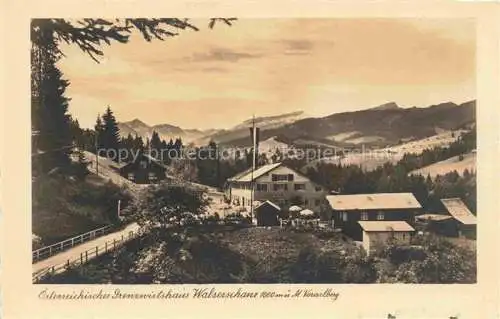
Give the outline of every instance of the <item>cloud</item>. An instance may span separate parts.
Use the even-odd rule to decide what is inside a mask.
[[[233,27],[186,33],[166,41],[147,42],[137,38],[124,45],[118,44],[103,48],[105,53],[102,63],[97,64],[73,47],[61,64],[63,73],[71,82],[67,95],[74,98],[71,103],[71,113],[93,125],[97,111],[109,103],[120,119],[139,117],[152,123],[170,122],[174,124],[204,127],[231,125],[254,114],[287,112],[291,110],[304,109],[310,114],[328,114],[377,104],[389,99],[408,105],[427,105],[445,100],[461,101],[475,96],[475,26],[470,21],[441,19],[431,21],[419,19],[241,19]],[[206,123],[209,112],[211,123]]]
[[[287,49],[294,50],[307,50],[307,51],[311,50],[314,46],[313,42],[309,40],[303,40],[305,39],[301,40],[284,40],[282,41],[286,47]]]
[[[206,53],[196,53],[190,56],[185,58],[186,61],[193,62],[212,62],[216,61],[223,62],[237,62],[243,59],[248,59],[259,58],[263,55],[243,52],[234,51],[230,49],[226,48],[212,48]]]

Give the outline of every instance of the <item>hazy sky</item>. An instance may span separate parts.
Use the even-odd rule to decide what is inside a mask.
[[[178,37],[148,43],[135,34],[127,44],[116,43],[104,48],[104,55],[99,65],[74,47],[62,46],[66,56],[60,63],[64,76],[72,82],[66,93],[71,99],[70,112],[85,127],[94,125],[97,114],[110,105],[120,122],[138,118],[151,125],[167,123],[187,128],[228,128],[252,116],[263,116],[301,110],[312,116],[320,116],[340,112],[362,109],[393,101],[404,107],[418,106],[422,107],[447,101],[461,103],[475,98],[475,25],[473,20],[367,19],[244,19],[236,21],[232,27],[220,24],[210,31],[206,26],[209,20],[193,20],[202,30],[181,32]]]

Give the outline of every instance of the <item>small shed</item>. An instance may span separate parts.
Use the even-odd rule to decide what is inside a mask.
[[[363,231],[363,238],[362,245],[368,255],[373,252],[377,248],[386,245],[391,238],[399,244],[404,245],[409,245],[412,233],[416,230],[413,227],[404,221],[358,221],[358,223],[361,227]]]
[[[257,221],[257,226],[279,226],[279,217],[281,210],[279,206],[268,200],[264,202],[255,207],[255,214]]]
[[[416,227],[422,231],[427,231],[441,235],[452,237],[458,236],[457,224],[453,217],[449,215],[445,214],[429,214],[431,213],[415,216]]]
[[[468,208],[463,201],[459,198],[449,198],[447,199],[441,199],[442,204],[443,204],[447,211],[454,219],[457,223],[457,229],[458,237],[475,238],[476,234],[476,217]]]

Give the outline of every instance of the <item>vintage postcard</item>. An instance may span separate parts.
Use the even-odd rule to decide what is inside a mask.
[[[203,2],[163,7],[134,2],[110,2],[91,12],[82,1],[79,9],[36,4],[31,8],[10,1],[7,5],[21,31],[7,47],[5,125],[1,172],[4,234],[2,257],[2,306],[6,318],[202,318],[209,317],[246,318],[498,318],[498,203],[496,187],[498,146],[499,20],[498,5],[466,3],[369,2],[328,4],[311,2],[256,5]]]

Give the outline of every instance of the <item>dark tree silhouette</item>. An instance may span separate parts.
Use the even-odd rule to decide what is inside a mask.
[[[120,135],[118,126],[117,121],[112,111],[109,106],[108,106],[105,112],[102,117],[103,129],[99,137],[98,137],[104,148],[109,150],[111,149],[117,151],[120,146]]]
[[[43,70],[43,74],[36,78],[32,78],[32,88],[36,88],[31,97],[32,109],[32,128],[34,137],[33,152],[41,155],[33,157],[34,173],[45,173],[57,168],[62,168],[66,167],[70,164],[69,157],[71,150],[72,143],[71,118],[67,112],[69,99],[65,95],[66,88],[69,84],[55,65],[57,58],[45,52],[38,52],[37,56],[33,58],[40,61],[40,69]]]
[[[188,29],[198,31],[199,28],[190,23],[189,19],[169,18],[159,18],[155,19],[80,19],[76,20],[60,19],[32,19],[31,35],[32,43],[41,47],[45,47],[47,43],[43,35],[48,33],[52,34],[57,41],[55,46],[50,49],[57,55],[63,54],[57,44],[62,41],[69,44],[76,44],[82,51],[86,53],[95,61],[99,62],[98,57],[104,55],[100,47],[103,44],[110,45],[112,41],[123,43],[129,42],[128,41],[133,29],[137,29],[146,41],[150,41],[154,39],[161,40],[178,35],[179,31]],[[232,25],[236,18],[211,18],[208,25],[212,29],[217,22],[222,22],[228,25]]]
[[[104,131],[104,125],[101,116],[98,114],[94,128],[95,129],[94,144],[95,151],[97,152],[97,148],[98,149],[104,148],[104,144],[103,144],[101,136]]]
[[[64,54],[60,47],[61,42],[77,45],[80,49],[91,57],[94,61],[99,62],[98,57],[104,55],[100,45],[105,44],[109,45],[113,42],[126,43],[134,29],[138,31],[147,42],[156,39],[161,40],[178,35],[179,31],[188,29],[199,30],[188,19],[168,18],[158,19],[78,19],[74,20],[66,19],[32,19],[31,24],[31,82],[33,150],[37,152],[41,151],[48,154],[42,158],[36,158],[33,162],[33,173],[50,170],[70,164],[69,155],[72,146],[66,143],[71,141],[71,136],[67,111],[68,100],[64,95],[65,88],[70,84],[67,80],[63,80],[61,72],[57,68],[56,64]],[[218,20],[230,26],[236,18],[211,18],[209,24],[211,29]]]

